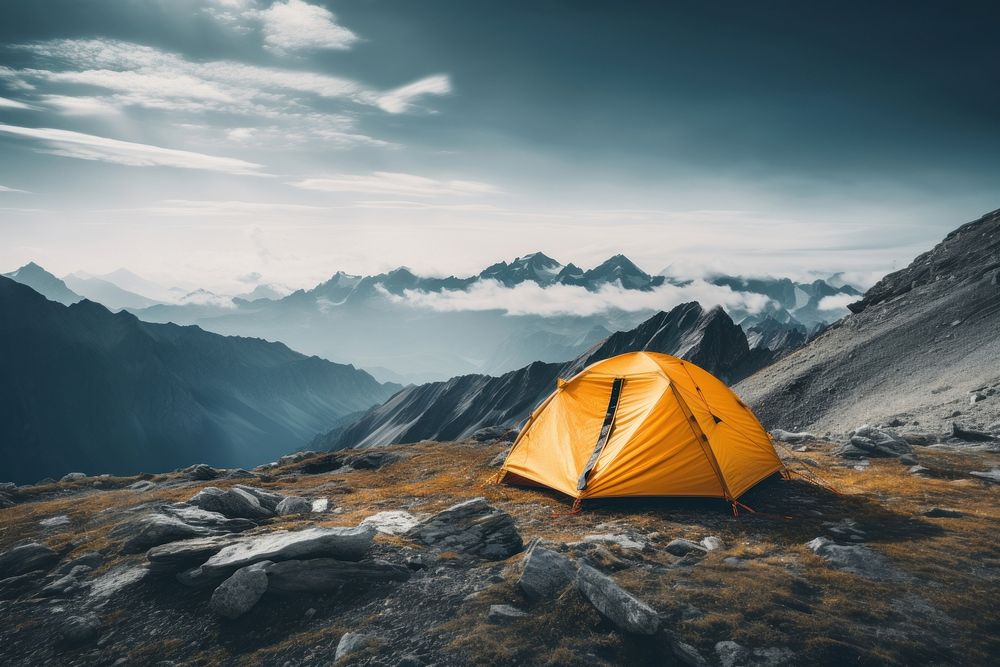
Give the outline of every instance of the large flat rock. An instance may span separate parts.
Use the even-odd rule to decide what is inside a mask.
[[[307,560],[291,560],[270,564],[264,568],[268,578],[268,592],[273,593],[302,593],[335,591],[347,587],[365,587],[375,584],[390,581],[405,581],[411,574],[406,567],[379,560],[363,560],[359,562],[344,561],[331,558],[316,558]]]
[[[407,531],[406,536],[442,550],[450,550],[491,560],[503,560],[523,550],[523,542],[512,516],[492,506],[484,498],[479,497],[455,505],[440,512]]]
[[[262,535],[246,537],[238,542],[224,548],[207,560],[201,568],[203,575],[210,577],[225,576],[244,566],[266,560],[277,561],[316,558],[333,558],[350,561],[360,561],[370,548],[376,531],[371,525],[357,527],[313,528],[297,531],[278,531]]]

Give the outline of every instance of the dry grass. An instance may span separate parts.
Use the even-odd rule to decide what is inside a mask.
[[[515,516],[525,541],[536,537],[570,543],[590,533],[625,532],[646,536],[657,548],[642,555],[647,565],[614,572],[615,579],[663,613],[676,636],[709,655],[716,641],[731,639],[750,647],[786,646],[794,650],[800,663],[837,664],[989,663],[999,649],[995,632],[1000,623],[994,603],[998,581],[1000,512],[997,487],[967,477],[967,472],[1000,464],[1000,456],[922,449],[920,463],[932,470],[933,478],[913,476],[896,460],[875,460],[863,471],[829,455],[830,445],[811,442],[812,451],[801,455],[816,460],[822,477],[843,495],[836,495],[802,481],[766,480],[742,499],[759,512],[734,519],[722,502],[662,499],[592,502],[579,515],[567,515],[569,500],[546,490],[490,484],[496,470],[486,465],[498,449],[461,442],[398,447],[405,459],[376,471],[336,471],[312,475],[292,475],[297,463],[269,471],[274,481],[251,484],[289,494],[329,498],[339,512],[316,517],[284,518],[266,527],[295,529],[311,525],[354,525],[375,512],[394,508],[429,514],[479,494]],[[601,661],[631,664],[659,664],[666,648],[652,641],[623,638],[572,590],[557,601],[530,606],[515,590],[510,577],[467,602],[458,618],[448,619],[436,630],[454,635],[453,648],[470,663],[564,665]],[[57,495],[66,484],[38,491],[37,500],[0,511],[0,550],[24,539],[40,539],[79,552],[112,547],[107,534],[123,510],[145,502],[185,500],[205,485],[227,486],[247,480],[219,480],[142,493],[120,490]],[[830,534],[824,524],[850,518],[865,532],[865,543],[888,556],[910,579],[900,583],[878,583],[830,568],[803,545],[812,538]],[[241,655],[246,664],[281,664],[282,657],[311,645],[334,642],[344,629],[328,624]],[[661,547],[676,536],[696,540],[708,535],[720,536],[726,546],[692,567],[668,568],[673,559]],[[530,610],[530,619],[499,627],[485,624],[486,608],[494,603],[510,603]],[[73,529],[47,533],[37,521],[62,513],[70,517]],[[921,514],[932,505],[960,509],[966,515],[959,519],[930,519]],[[233,658],[219,651],[200,656],[208,664]],[[747,560],[739,570],[722,562],[731,555]],[[405,538],[380,536],[381,543],[403,546]]]

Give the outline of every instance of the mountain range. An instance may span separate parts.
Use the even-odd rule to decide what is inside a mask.
[[[292,450],[342,417],[380,403],[401,387],[380,383],[362,370],[293,352],[286,345],[247,338],[224,337],[190,326],[145,323],[127,312],[113,313],[103,306],[84,299],[68,306],[47,299],[33,289],[8,278],[0,278],[0,449],[5,477],[21,483],[74,470],[115,473],[168,469],[201,461],[227,466],[251,466]]]
[[[689,360],[728,381],[737,380],[772,360],[775,356],[767,350],[751,350],[744,332],[719,306],[708,310],[692,301],[655,315],[632,330],[612,334],[575,359],[561,363],[534,362],[514,371],[498,376],[472,374],[456,377],[449,380],[406,387],[382,405],[373,408],[352,423],[337,428],[313,441],[312,447],[332,448],[367,447],[424,440],[459,440],[487,427],[515,427],[555,386],[557,378],[569,378],[590,364],[625,352],[652,351],[670,354]]]

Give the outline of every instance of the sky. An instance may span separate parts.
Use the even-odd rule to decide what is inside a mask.
[[[586,267],[622,252],[648,271],[692,275],[714,272],[801,277],[843,271],[862,284],[903,265],[959,225],[1000,206],[1000,8],[994,3],[612,2],[534,0],[502,3],[461,0],[43,0],[6,4],[0,24],[0,271],[34,260],[60,276],[77,270],[100,274],[122,267],[160,281],[232,292],[256,281],[310,287],[339,270],[368,274],[404,265],[424,274],[471,274],[496,261],[536,251]]]

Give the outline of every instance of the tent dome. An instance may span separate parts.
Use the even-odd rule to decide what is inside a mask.
[[[658,496],[718,497],[734,502],[752,486],[784,468],[766,431],[750,410],[723,382],[696,365],[668,355],[648,352],[636,352],[617,356],[590,365],[568,381],[559,380],[557,389],[532,412],[501,469],[501,481],[544,485],[578,499],[610,497]]]

